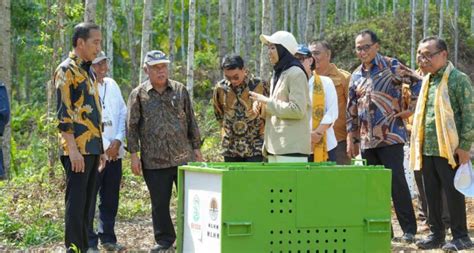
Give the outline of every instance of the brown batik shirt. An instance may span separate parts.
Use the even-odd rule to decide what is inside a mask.
[[[127,133],[128,147],[129,153],[141,152],[141,159],[144,169],[157,169],[173,167],[182,165],[194,160],[193,149],[199,149],[201,143],[199,129],[194,114],[191,101],[185,86],[177,81],[168,80],[167,89],[161,94],[155,90],[149,81],[144,82],[133,90],[129,96],[128,105]]]
[[[246,77],[243,83],[237,87],[233,87],[230,82],[226,80],[222,80],[216,84],[213,95],[213,103],[215,115],[217,120],[221,124],[222,146],[222,155],[229,157],[249,157],[262,155],[262,147],[264,139],[264,128],[265,120],[252,110],[252,105],[253,101],[250,98],[249,91],[251,91],[268,96],[267,85],[259,79],[252,77]]]

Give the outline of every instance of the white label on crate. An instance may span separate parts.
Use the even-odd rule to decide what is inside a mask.
[[[184,194],[184,220],[183,253],[221,253],[221,233],[222,189],[222,176],[218,174],[201,173],[199,172],[185,171]]]

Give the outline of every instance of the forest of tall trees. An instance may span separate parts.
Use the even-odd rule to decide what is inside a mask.
[[[141,64],[144,54],[151,49],[164,50],[172,59],[172,76],[186,83],[189,91],[201,100],[208,100],[209,88],[220,76],[218,62],[225,54],[234,53],[242,55],[250,71],[267,80],[271,74],[271,67],[268,62],[267,52],[258,39],[259,34],[270,34],[278,30],[287,30],[293,33],[300,43],[306,43],[314,39],[325,38],[335,47],[335,61],[344,68],[351,70],[357,63],[352,51],[352,36],[359,29],[370,27],[381,35],[383,43],[382,50],[386,53],[397,57],[415,68],[415,48],[418,41],[424,36],[435,35],[446,38],[449,42],[452,61],[457,65],[461,58],[461,67],[468,68],[472,63],[474,24],[474,0],[391,0],[359,0],[355,1],[331,0],[235,0],[178,1],[168,0],[108,0],[104,1],[88,0],[47,0],[37,1],[23,0],[11,1],[1,0],[1,45],[2,60],[0,64],[1,78],[8,85],[14,105],[25,103],[43,105],[51,120],[54,115],[54,88],[50,84],[51,75],[58,63],[65,58],[71,47],[70,38],[73,26],[77,23],[85,20],[97,22],[103,29],[103,48],[111,61],[109,75],[117,80],[125,94],[145,79]],[[52,143],[49,147],[50,159],[56,154]],[[5,144],[9,148],[10,138],[4,138]],[[49,141],[54,144],[54,137]]]

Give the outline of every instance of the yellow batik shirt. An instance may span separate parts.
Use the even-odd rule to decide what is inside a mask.
[[[73,134],[79,152],[83,155],[95,155],[102,154],[103,150],[101,134],[102,125],[101,120],[101,109],[99,101],[98,88],[97,81],[90,62],[85,62],[71,51],[68,58],[59,65],[54,74],[54,84],[56,88],[57,96],[57,106],[58,130],[62,132]],[[68,148],[65,139],[60,136],[61,150],[61,155],[68,155]]]

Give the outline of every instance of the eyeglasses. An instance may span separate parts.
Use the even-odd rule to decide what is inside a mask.
[[[320,51],[311,51],[312,56],[316,56],[315,57],[320,55],[322,52]]]
[[[421,54],[419,54],[417,55],[417,59],[420,61],[431,61],[433,57],[442,52],[444,50],[439,50],[433,53]]]
[[[366,52],[375,44],[365,44],[367,45],[360,46],[355,48],[356,52]]]

